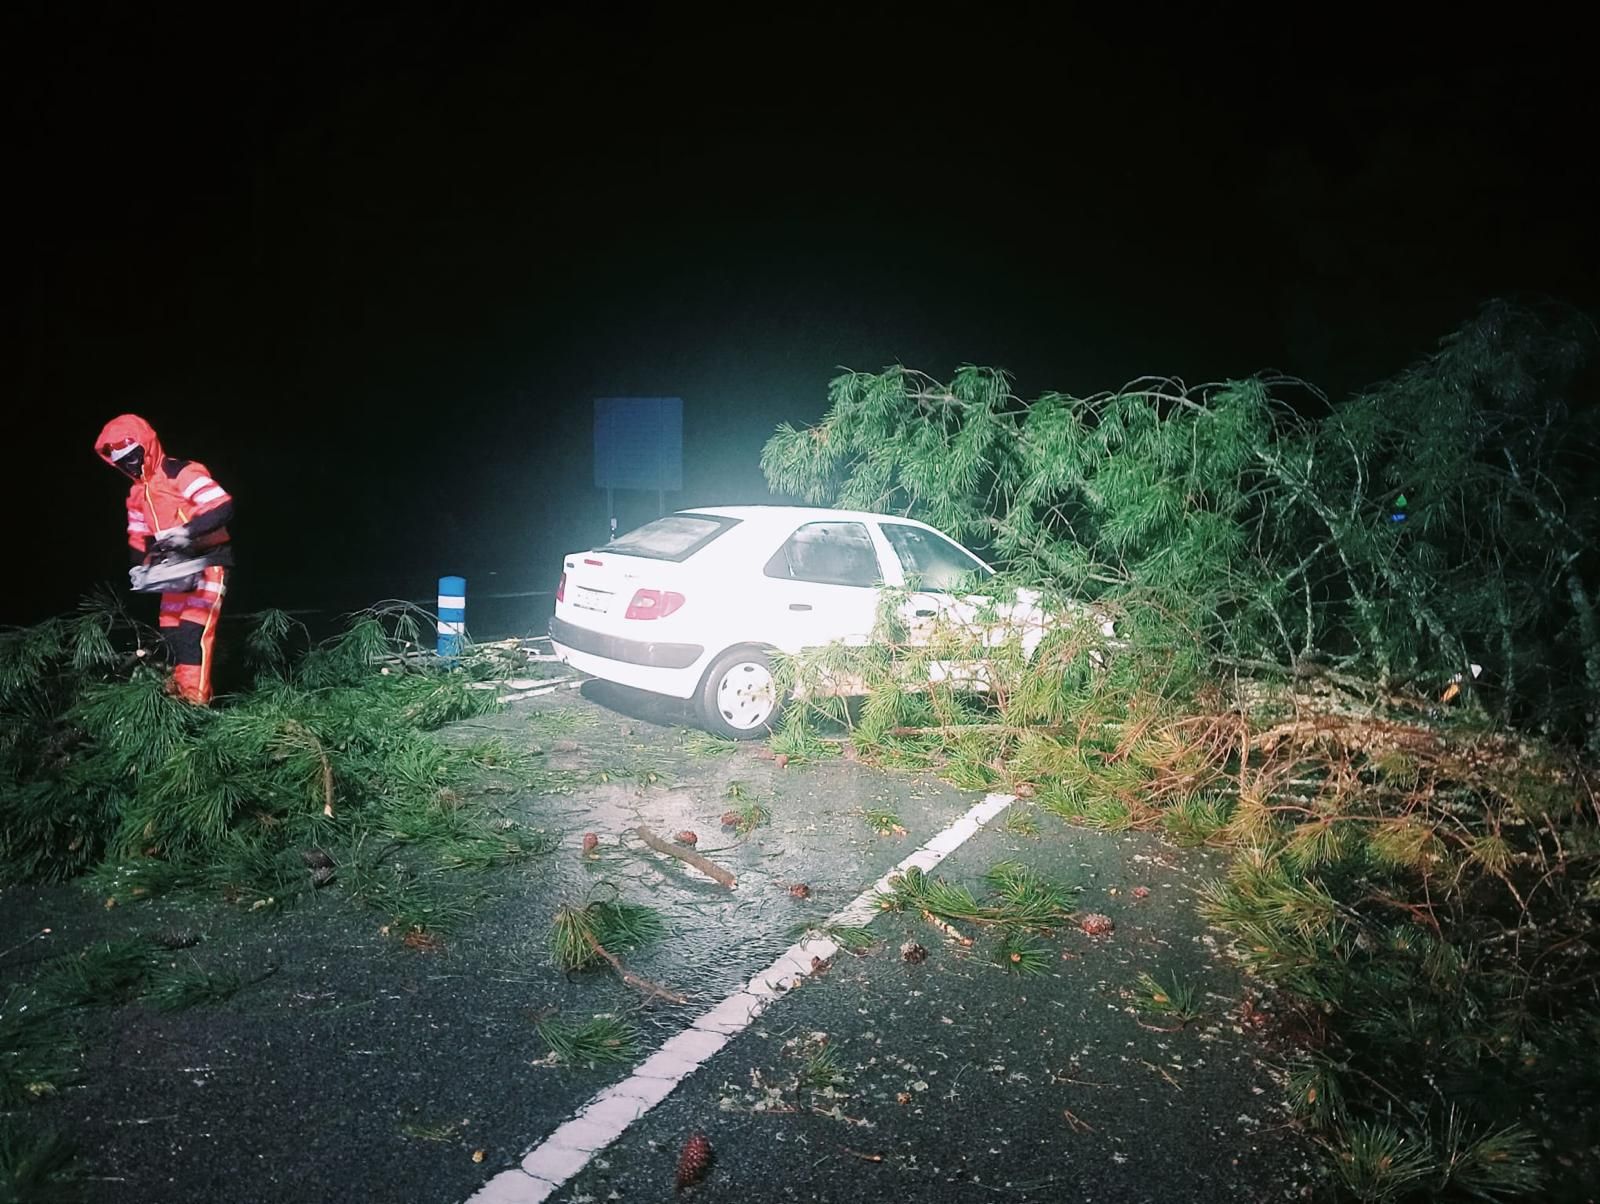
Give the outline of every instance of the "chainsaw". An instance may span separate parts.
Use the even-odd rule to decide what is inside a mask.
[[[204,569],[215,562],[214,557],[202,554],[173,559],[164,558],[147,565],[136,565],[129,570],[130,587],[133,592],[180,593],[192,591],[199,583]]]

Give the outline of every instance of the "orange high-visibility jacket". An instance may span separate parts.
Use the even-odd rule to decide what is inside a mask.
[[[151,552],[158,536],[232,504],[232,497],[212,478],[203,463],[167,457],[153,428],[141,417],[127,413],[106,424],[95,443],[97,453],[114,466],[109,452],[132,438],[144,447],[142,476],[131,484],[127,498],[128,543],[135,553]],[[192,548],[195,553],[213,553],[215,563],[232,563],[227,546],[231,540],[225,525],[195,533]],[[194,525],[203,529],[209,525],[203,522]]]

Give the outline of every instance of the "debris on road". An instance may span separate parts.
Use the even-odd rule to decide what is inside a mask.
[[[705,1175],[713,1157],[713,1149],[708,1139],[702,1134],[697,1132],[691,1135],[686,1141],[679,1158],[676,1176],[676,1189],[680,1191],[698,1182]]]
[[[928,954],[926,948],[914,941],[907,941],[901,947],[901,954],[904,961],[914,964],[926,961]]]
[[[971,947],[974,939],[963,934],[952,925],[936,916],[930,911],[925,909],[920,913],[924,919],[949,939],[964,947]]]
[[[550,940],[554,961],[558,968],[569,972],[579,970],[602,961],[609,965],[623,982],[648,996],[679,1004],[687,1002],[684,996],[629,970],[607,946],[634,947],[654,939],[661,934],[662,925],[659,915],[649,908],[634,904],[614,902],[591,902],[581,907],[564,906],[559,908],[552,923]]]
[[[736,876],[729,871],[697,853],[664,840],[645,825],[641,825],[635,830],[638,837],[653,849],[691,865],[730,890],[736,887]]]
[[[1089,913],[1080,917],[1079,926],[1082,931],[1091,936],[1102,936],[1109,935],[1115,928],[1114,922],[1107,916],[1099,913]]]

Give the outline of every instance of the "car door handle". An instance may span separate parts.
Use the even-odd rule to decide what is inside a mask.
[[[918,609],[913,612],[915,617],[920,618],[924,618],[935,617],[938,612],[934,609]]]
[[[799,603],[790,603],[787,608],[791,611],[811,611],[813,608],[811,604]]]

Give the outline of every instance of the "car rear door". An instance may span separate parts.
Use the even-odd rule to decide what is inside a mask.
[[[878,551],[865,522],[831,519],[803,522],[782,539],[761,568],[754,601],[762,612],[762,625],[771,630],[774,645],[789,652],[824,646],[836,640],[849,644],[867,644],[873,631],[884,573]]]

